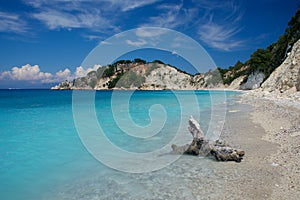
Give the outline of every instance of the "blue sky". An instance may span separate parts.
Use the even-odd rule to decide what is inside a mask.
[[[88,54],[99,44],[114,35],[127,30],[144,27],[158,27],[171,29],[187,35],[203,46],[218,66],[225,68],[235,64],[237,60],[246,61],[252,52],[259,48],[264,48],[275,41],[283,34],[289,20],[295,14],[300,2],[296,0],[218,0],[177,0],[171,1],[157,0],[30,0],[0,0],[0,88],[48,87],[60,81],[82,75],[91,70],[86,67],[81,67],[82,63]],[[159,54],[164,62],[174,65],[188,71],[187,66],[181,59],[176,59],[175,54],[163,54],[148,50],[147,52],[137,51],[121,58],[141,57],[150,61],[155,59]],[[128,43],[132,45],[139,45],[143,40],[138,40],[134,43]],[[149,36],[158,34],[151,32]],[[96,63],[103,65],[108,63]]]

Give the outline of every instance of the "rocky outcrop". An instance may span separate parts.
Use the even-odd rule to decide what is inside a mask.
[[[191,82],[192,77],[190,75],[183,73],[180,72],[176,69],[167,65],[159,64],[157,64],[157,68],[153,69],[150,73],[145,76],[145,81],[142,85],[141,89],[150,90],[156,90],[171,89],[175,90],[188,89],[193,89],[193,85],[192,87]]]
[[[51,88],[53,90],[68,90],[72,89],[72,83],[70,83],[70,82],[66,80],[62,82],[58,84],[58,85]]]
[[[222,77],[219,71],[217,70],[213,70],[215,71],[210,71],[204,74],[198,74],[194,76],[192,80],[196,89],[200,89],[205,88],[209,89],[216,88],[222,88],[226,87],[224,86]]]
[[[294,45],[291,52],[290,53],[289,52],[287,57],[281,65],[277,68],[275,70],[270,76],[262,85],[262,89],[269,92],[278,91],[282,93],[294,91],[299,91],[300,83],[299,85],[300,79],[299,81],[300,73],[300,40],[294,44]]]
[[[259,88],[264,79],[265,76],[264,73],[260,72],[256,72],[258,71],[255,72],[251,74],[247,77],[247,81],[246,82],[241,84],[240,87],[243,90],[251,90]]]
[[[241,89],[241,84],[245,81],[243,80],[247,77],[245,75],[243,76],[241,76],[232,81],[232,82],[228,87],[228,89],[238,90]]]

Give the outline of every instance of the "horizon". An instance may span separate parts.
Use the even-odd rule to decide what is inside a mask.
[[[279,0],[250,1],[242,0],[228,0],[223,2],[206,0],[198,2],[192,0],[169,2],[164,0],[118,1],[107,0],[95,1],[88,0],[84,1],[68,1],[13,0],[0,3],[0,43],[0,89],[14,88],[29,89],[33,88],[46,89],[64,80],[72,79],[85,74],[91,69],[87,67],[81,67],[84,59],[93,49],[111,37],[124,31],[145,27],[158,27],[171,29],[184,34],[196,41],[205,49],[215,62],[217,67],[226,68],[232,66],[239,60],[243,62],[249,59],[252,52],[259,48],[264,48],[276,41],[288,25],[288,21],[294,16],[299,6],[300,1],[288,0],[283,2]],[[191,64],[176,54],[175,50],[167,53],[162,53],[157,50],[143,50],[122,55],[119,59],[127,59],[140,58],[148,61],[159,60],[193,74]],[[144,37],[161,37],[158,33],[151,32],[137,33],[137,37],[126,41],[128,45],[139,47],[145,43]],[[111,63],[95,63],[103,66]]]

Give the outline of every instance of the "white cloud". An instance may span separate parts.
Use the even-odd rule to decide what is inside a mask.
[[[149,18],[149,22],[142,25],[142,27],[149,26],[167,28],[171,28],[171,29],[175,28],[184,23],[185,19],[184,14],[180,12],[184,4],[180,3],[182,4],[163,4],[158,7],[158,10],[159,8],[161,14],[157,15],[159,16],[154,16]]]
[[[167,31],[168,30],[158,28],[152,29],[154,28],[138,28],[135,33],[137,35],[135,36],[142,37],[151,38],[160,36],[166,33]]]
[[[68,29],[77,28],[93,28],[98,27],[98,28],[102,26],[105,27],[111,27],[108,21],[95,13],[81,13],[76,15],[74,14],[69,13],[51,9],[43,11],[42,12],[33,14],[32,16],[46,24],[49,28],[50,29],[64,28]]]
[[[26,32],[28,29],[27,24],[24,20],[23,21],[19,15],[3,12],[0,11],[0,32],[7,32],[22,33]]]
[[[100,65],[95,65],[91,68],[84,69],[82,66],[77,67],[75,71],[74,77],[76,78],[86,76],[89,72],[93,71],[97,71],[98,68],[102,66]]]
[[[125,42],[129,45],[137,47],[140,47],[147,44],[147,41],[146,41],[142,39],[137,40],[139,41],[126,40]]]
[[[106,41],[101,41],[100,44],[103,45],[111,45],[111,43]]]
[[[0,74],[0,79],[8,79],[20,81],[22,80],[25,81],[50,81],[53,77],[54,76],[50,73],[46,72],[41,72],[39,67],[38,65],[34,65],[32,66],[28,64],[18,68],[19,67],[14,67],[9,71],[5,71]]]
[[[173,55],[178,55],[178,53],[174,50],[170,53]]]
[[[101,0],[97,1],[93,0],[23,0],[24,3],[29,5],[35,8],[37,12],[31,14],[32,17],[40,21],[46,25],[50,29],[56,29],[63,28],[67,29],[80,28],[86,28],[91,30],[94,32],[112,30],[116,31],[120,28],[116,25],[116,21],[122,19],[122,13],[124,16],[124,12],[134,10],[157,2],[161,0]]]
[[[69,0],[24,0],[24,3],[34,7],[36,11],[30,13],[30,16],[46,25],[50,29],[74,29],[83,28],[93,30],[94,32],[108,30],[113,30],[118,28],[114,26],[112,14],[104,10],[105,6],[98,1],[86,0],[77,0],[73,1]]]
[[[84,76],[91,71],[94,71],[101,67],[100,65],[95,65],[91,68],[85,69],[81,66],[76,68],[76,70],[74,74],[72,74],[70,70],[67,68],[63,70],[60,70],[54,74],[47,72],[43,72],[41,71],[39,66],[35,65],[31,66],[30,64],[27,64],[21,67],[13,67],[11,70],[0,73],[0,80],[4,80],[23,81],[27,81],[33,83],[51,83],[60,82],[66,80],[71,80],[77,77],[81,77]]]
[[[53,79],[53,82],[61,82],[59,81],[66,80],[71,80],[73,77],[70,70],[67,68],[64,70],[59,70],[58,73],[57,71],[55,75],[56,79],[55,81]]]
[[[160,1],[162,0],[105,0],[109,2],[110,2],[114,5],[118,7],[123,11],[128,11],[133,10],[138,8],[143,7],[147,5],[150,5]]]

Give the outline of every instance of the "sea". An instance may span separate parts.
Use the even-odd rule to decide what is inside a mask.
[[[227,106],[238,98],[239,93],[227,91],[173,91],[169,90],[159,91],[126,91],[122,90],[100,91],[79,91],[25,90],[0,90],[0,200],[66,199],[198,199],[190,185],[195,182],[193,173],[203,173],[208,175],[212,173],[209,167],[210,160],[189,156],[171,154],[171,144],[181,145],[188,144],[193,139],[188,129],[188,120],[192,116],[197,120],[206,136],[214,140],[220,138],[226,116]]]

